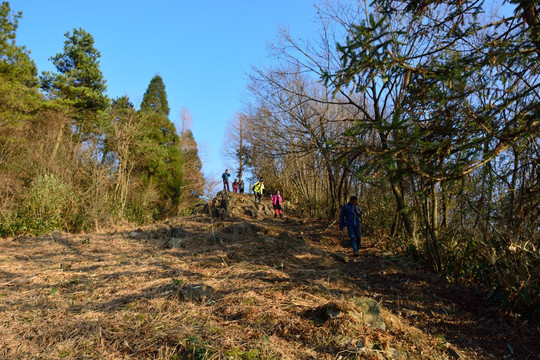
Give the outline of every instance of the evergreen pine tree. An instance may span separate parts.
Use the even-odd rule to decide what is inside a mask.
[[[145,174],[149,182],[158,189],[163,202],[162,207],[164,212],[172,212],[176,211],[181,199],[181,191],[183,180],[183,157],[178,145],[179,137],[175,127],[168,117],[169,110],[165,86],[161,77],[157,74],[150,83],[143,98],[140,112],[145,124],[138,151],[143,159],[142,164],[139,169],[141,175]]]
[[[166,92],[162,77],[159,75],[155,75],[152,79],[143,97],[143,100],[141,104],[141,110],[147,112],[151,112],[165,114],[163,115],[168,116],[170,111],[168,104]]]
[[[83,29],[79,28],[65,34],[66,38],[63,51],[50,58],[57,69],[57,73],[44,72],[41,78],[42,82],[42,87],[52,99],[60,99],[69,105],[74,109],[73,117],[78,128],[79,135],[88,135],[94,133],[101,133],[104,117],[100,116],[102,111],[106,110],[109,104],[109,100],[105,94],[106,88],[106,82],[99,67],[100,52],[94,47],[94,38]]]
[[[17,124],[22,119],[35,112],[39,103],[40,96],[37,90],[38,81],[37,74],[37,69],[24,46],[18,46],[16,43],[16,31],[18,27],[18,21],[22,15],[21,13],[13,13],[8,2],[2,2],[0,5],[0,127],[4,126]]]

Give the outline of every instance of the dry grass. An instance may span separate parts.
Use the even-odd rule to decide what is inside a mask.
[[[0,358],[5,359],[349,359],[408,358],[437,359],[450,358],[448,340],[416,328],[398,311],[383,310],[388,331],[366,327],[346,315],[325,322],[312,316],[310,311],[330,302],[347,306],[350,297],[368,294],[378,296],[376,291],[369,290],[369,281],[359,273],[353,282],[349,273],[357,264],[336,262],[329,253],[337,250],[335,233],[312,238],[299,232],[317,233],[317,229],[293,220],[284,223],[266,219],[249,228],[252,233],[235,234],[234,226],[244,221],[239,219],[218,223],[218,242],[211,237],[209,218],[189,217],[142,229],[130,237],[127,229],[106,233],[83,235],[55,234],[43,237],[0,240]],[[177,225],[190,233],[179,250],[165,248],[167,228]],[[202,284],[213,287],[214,292],[202,299],[190,301],[183,298],[182,291],[188,284]],[[490,358],[466,346],[457,347],[460,353],[472,358]],[[389,307],[396,300],[384,295]],[[388,267],[389,272],[402,270]]]

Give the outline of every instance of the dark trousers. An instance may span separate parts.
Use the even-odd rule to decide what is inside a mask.
[[[353,225],[347,225],[348,234],[350,238],[352,248],[354,253],[358,253],[358,250],[361,246],[361,230],[360,225],[355,226]]]
[[[230,191],[229,188],[229,184],[228,180],[223,179],[225,180],[223,180],[224,190]]]

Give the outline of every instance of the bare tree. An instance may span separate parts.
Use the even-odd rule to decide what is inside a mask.
[[[249,145],[247,139],[248,123],[247,119],[248,115],[244,113],[235,113],[233,117],[229,121],[225,134],[224,143],[224,152],[227,158],[235,162],[237,171],[238,181],[241,181],[244,174],[247,169],[250,159]]]

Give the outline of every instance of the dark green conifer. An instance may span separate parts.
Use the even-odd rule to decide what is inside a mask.
[[[100,69],[100,53],[94,46],[94,38],[83,29],[79,28],[65,34],[66,38],[64,45],[63,53],[59,53],[51,58],[58,72],[56,73],[44,72],[41,78],[42,82],[42,87],[49,95],[50,99],[60,99],[74,109],[73,115],[80,134],[99,133],[103,124],[100,113],[108,108],[109,100],[105,94],[106,88],[106,82]]]
[[[159,75],[155,75],[152,79],[143,97],[143,100],[141,104],[141,110],[147,112],[152,112],[164,114],[166,116],[168,116],[170,111],[168,104],[166,92],[162,77]]]
[[[2,2],[0,5],[0,126],[17,124],[20,120],[35,112],[39,103],[40,96],[37,90],[38,81],[37,74],[37,69],[24,46],[18,46],[16,43],[16,31],[18,27],[18,21],[23,14],[12,12],[8,2]]]
[[[165,86],[161,77],[157,74],[151,81],[144,95],[140,112],[144,119],[144,124],[143,134],[140,140],[138,151],[143,159],[142,165],[139,170],[146,175],[149,182],[157,187],[163,200],[163,212],[175,211],[181,200],[181,191],[183,179],[183,157],[178,145],[179,137],[175,125],[168,119],[169,110]]]

